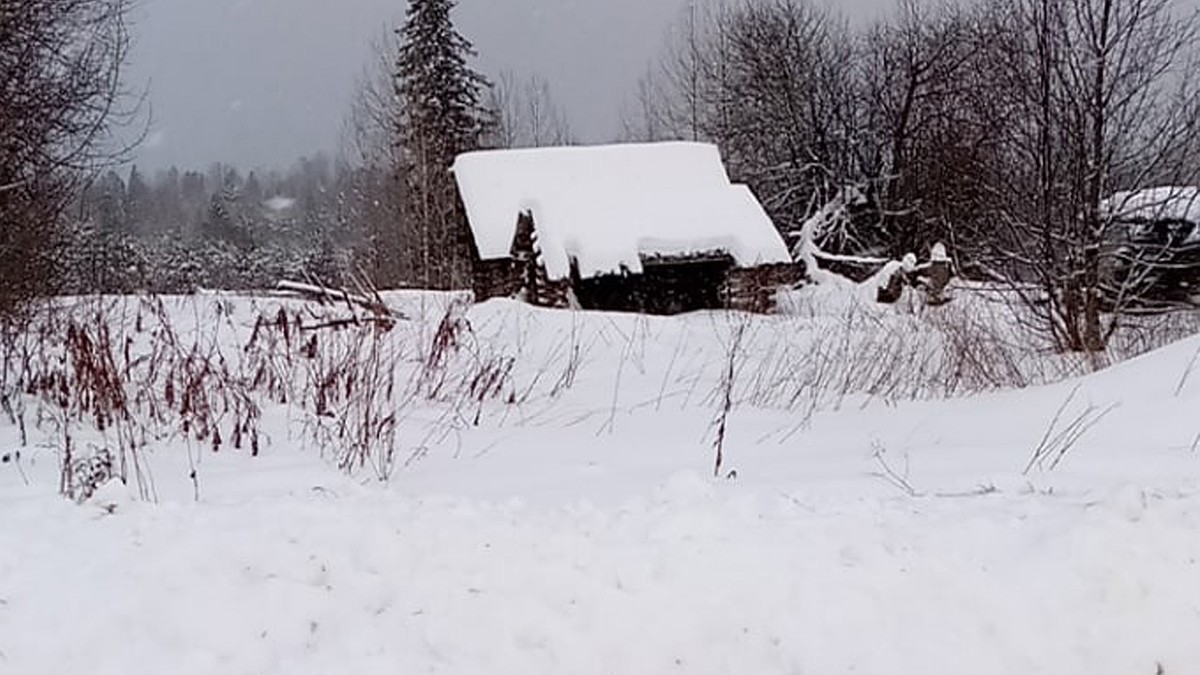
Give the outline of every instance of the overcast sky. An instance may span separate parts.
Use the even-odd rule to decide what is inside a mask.
[[[201,167],[217,160],[247,167],[279,167],[319,150],[334,151],[355,81],[370,57],[370,43],[404,16],[405,0],[139,0],[134,16],[136,41],[129,74],[131,87],[147,87],[153,122],[151,134],[136,158],[144,168]],[[456,18],[461,31],[474,41],[481,55],[477,67],[492,75],[507,69],[521,77],[536,73],[548,79],[581,141],[609,141],[618,134],[620,109],[660,47],[668,27],[680,17],[689,0],[460,0]],[[853,15],[867,15],[890,0],[844,0],[832,3]]]

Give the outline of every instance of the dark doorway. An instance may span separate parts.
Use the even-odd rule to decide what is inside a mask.
[[[724,307],[723,289],[732,261],[727,257],[696,260],[659,260],[643,262],[643,274],[608,275],[576,281],[576,295],[583,309],[635,312],[663,315],[669,315],[708,309],[720,309]]]

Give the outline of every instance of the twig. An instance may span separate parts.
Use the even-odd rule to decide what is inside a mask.
[[[1042,457],[1043,453],[1049,442],[1052,433],[1063,413],[1078,392],[1080,387],[1077,385],[1059,407],[1051,421],[1028,463],[1022,473],[1027,476],[1034,466]]]
[[[943,492],[935,493],[934,496],[938,498],[952,499],[963,498],[971,498],[999,494],[999,489],[994,485],[988,484],[979,486],[974,490],[959,492]]]
[[[596,435],[614,432],[623,374],[626,365],[632,355],[636,334],[636,330],[627,335],[618,328],[618,332],[627,339],[622,350],[621,358],[616,371],[612,397],[608,417]]]
[[[727,364],[721,383],[722,396],[721,405],[716,422],[716,437],[714,443],[715,453],[714,477],[720,477],[724,459],[724,444],[728,426],[728,419],[733,406],[733,390],[736,379],[736,365],[747,323],[743,322],[737,326],[732,337],[727,356]]]
[[[1055,433],[1063,413],[1079,390],[1078,385],[1059,408],[1034,452],[1022,475],[1027,475],[1036,466],[1042,466],[1049,459],[1048,471],[1056,469],[1070,451],[1086,433],[1118,407],[1120,403],[1115,403],[1102,410],[1093,405],[1089,406],[1071,420],[1071,422]]]
[[[1175,391],[1175,398],[1180,396],[1200,358],[1200,347],[1198,347],[1187,367],[1183,373]]]
[[[907,456],[905,471],[903,475],[894,470],[887,461],[885,456],[887,451],[880,443],[876,442],[873,444],[875,449],[873,456],[881,471],[873,474],[906,493],[910,497],[919,497],[923,494],[914,488],[908,478]]]

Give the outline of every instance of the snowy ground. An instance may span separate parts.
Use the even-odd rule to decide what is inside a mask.
[[[725,443],[724,479],[711,479],[722,367],[742,319],[704,314],[668,319],[541,312],[494,302],[470,312],[476,338],[490,349],[517,355],[509,399],[483,407],[479,419],[447,425],[433,402],[412,405],[399,432],[400,460],[386,485],[370,469],[340,474],[302,432],[302,412],[280,406],[265,410],[263,454],[189,452],[179,440],[164,439],[147,457],[159,503],[142,503],[112,484],[81,507],[57,497],[57,455],[49,447],[29,447],[0,467],[0,673],[739,673],[1037,673],[1111,675],[1200,673],[1200,337],[1187,340],[1093,375],[1021,390],[868,394],[823,360],[789,372],[804,351],[852,338],[881,351],[877,343],[827,320],[843,307],[750,321],[735,357],[734,406]],[[945,371],[921,352],[909,363],[878,370],[944,379]],[[822,392],[785,390],[787,375],[831,372]],[[441,314],[440,298],[396,299],[414,316]],[[237,298],[230,325],[244,330],[255,308]],[[0,421],[0,455],[17,448],[17,429]],[[570,387],[558,386],[571,354],[579,354]],[[172,311],[186,318],[196,301],[179,301]],[[914,332],[905,339],[925,350],[932,343]],[[432,332],[430,320],[402,330]],[[904,327],[923,318],[886,317]],[[1047,457],[1029,466],[1039,446]]]

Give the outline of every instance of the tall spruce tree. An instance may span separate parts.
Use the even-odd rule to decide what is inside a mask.
[[[152,227],[150,210],[151,206],[150,189],[138,167],[134,164],[131,168],[125,194],[125,204],[124,208],[126,221],[125,228],[127,233],[140,234]]]
[[[428,288],[462,288],[471,286],[471,240],[462,206],[449,168],[458,154],[479,149],[495,117],[483,103],[489,82],[467,63],[476,53],[471,43],[455,29],[451,15],[456,0],[410,0],[404,25],[398,30],[399,48],[395,76],[395,91],[401,110],[396,123],[400,178],[405,183],[407,227],[407,243],[413,254],[413,280]]]

